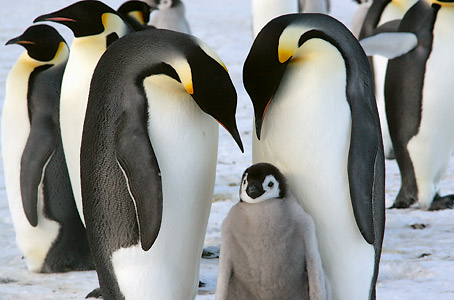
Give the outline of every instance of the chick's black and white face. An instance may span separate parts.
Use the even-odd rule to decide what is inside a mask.
[[[242,181],[240,191],[240,197],[242,201],[249,203],[259,203],[270,199],[279,198],[281,194],[280,185],[277,179],[272,174],[268,175],[264,178],[254,178],[247,173],[244,173]]]

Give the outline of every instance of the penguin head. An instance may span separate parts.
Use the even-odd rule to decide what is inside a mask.
[[[146,3],[142,1],[131,0],[124,3],[117,10],[120,15],[136,30],[145,29],[150,20],[150,13],[158,7],[151,7]]]
[[[306,53],[305,43],[309,40],[314,39],[319,39],[327,41],[337,47],[337,42],[344,39],[343,43],[347,44],[352,42],[353,37],[346,37],[348,29],[338,21],[331,17],[323,14],[305,13],[303,14],[290,14],[281,16],[274,19],[264,26],[257,36],[246,59],[243,69],[243,80],[245,88],[251,99],[254,107],[256,135],[260,139],[262,125],[268,108],[275,94],[278,89],[284,74],[290,64],[307,61],[320,55],[319,50],[312,46],[311,53]]]
[[[186,92],[190,94],[201,110],[211,116],[231,134],[242,152],[244,152],[242,141],[236,124],[235,113],[236,115],[237,94],[225,65],[216,53],[207,45],[203,42],[189,35],[178,33],[171,33],[188,37],[195,42],[194,48],[188,43],[179,49],[183,52],[179,55],[166,59],[167,63],[171,68],[164,68],[164,74],[180,83]],[[172,32],[168,30],[158,30],[155,32],[168,33]]]
[[[287,186],[285,178],[278,168],[271,164],[267,163],[257,163],[246,169],[242,176],[242,181],[240,187],[240,200],[249,203],[259,203],[270,199],[285,198],[287,191]]]
[[[156,6],[158,9],[163,10],[172,8],[177,6],[181,4],[181,0],[152,0],[148,2],[150,2],[152,6]]]
[[[66,61],[69,55],[69,50],[65,41],[58,31],[52,27],[47,25],[34,25],[26,29],[23,34],[7,41],[6,45],[17,44],[23,46],[26,50],[30,58],[48,64],[57,64],[60,62]]]
[[[125,33],[132,30],[123,19],[119,16],[117,12],[102,2],[98,1],[86,0],[88,1],[83,1],[77,2],[58,11],[37,17],[34,21],[34,23],[42,21],[50,21],[59,23],[68,27],[73,33],[76,38],[103,34],[108,35],[112,33],[119,33],[121,37]]]

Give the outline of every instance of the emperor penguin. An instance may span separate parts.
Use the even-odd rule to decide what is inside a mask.
[[[406,208],[415,203],[419,203],[419,208],[434,210],[452,207],[454,203],[454,195],[448,195],[443,197],[439,196],[439,186],[441,178],[447,167],[454,149],[454,133],[451,113],[454,109],[452,77],[454,79],[454,30],[454,1],[435,1],[423,0],[418,2],[406,13],[399,26],[399,33],[411,32],[417,36],[418,40],[416,48],[404,55],[389,61],[385,83],[385,99],[389,128],[402,181],[401,188],[393,205],[396,208]]]
[[[30,26],[23,34],[8,41],[6,45],[18,44],[26,49],[12,68],[7,79],[5,99],[2,116],[2,147],[7,195],[18,247],[25,258],[28,269],[33,272],[47,273],[94,269],[85,229],[80,219],[76,208],[63,152],[58,119],[60,87],[64,70],[69,54],[68,46],[58,32],[48,25]]]
[[[375,288],[384,231],[384,160],[378,113],[374,98],[372,77],[366,55],[357,40],[343,24],[329,16],[321,14],[293,14],[279,17],[266,24],[254,42],[243,67],[243,81],[254,107],[256,133],[253,138],[253,163],[268,162],[274,164],[286,176],[289,187],[302,207],[314,220],[321,258],[335,300],[354,300],[375,299]]]
[[[155,28],[166,29],[176,31],[188,34],[191,34],[190,26],[186,18],[185,13],[186,11],[185,6],[182,0],[147,0],[148,4],[153,7],[157,7],[157,9],[151,16],[150,25],[157,27]]]
[[[128,23],[135,31],[144,30],[153,26],[148,26],[150,19],[150,13],[157,8],[149,6],[148,4],[142,1],[134,0],[130,0],[132,1],[127,1],[122,4],[117,10],[117,11]]]
[[[105,299],[194,299],[197,293],[199,268],[204,238],[213,195],[218,147],[218,122],[229,131],[243,152],[243,147],[235,121],[236,91],[221,59],[204,43],[190,35],[168,30],[155,29],[137,32],[123,37],[111,45],[100,59],[92,78],[81,148],[81,172],[83,205],[89,240],[92,247],[102,293]]]
[[[109,45],[120,37],[134,30],[110,7],[99,1],[80,1],[58,11],[38,17],[34,22],[49,21],[60,23],[70,28],[75,36],[71,46],[71,51],[63,77],[60,102],[60,122],[63,145],[76,204],[83,223],[84,221],[82,207],[80,180],[80,149],[84,119],[87,105],[90,81],[95,67],[99,59]]]
[[[329,13],[329,0],[252,0],[251,4],[252,8],[252,20],[253,26],[252,30],[255,37],[263,27],[272,19],[281,15],[300,12],[313,13]]]
[[[310,300],[329,299],[321,259],[318,249],[314,223],[312,219],[297,203],[293,195],[288,191],[284,175],[274,166],[267,163],[259,163],[250,167],[244,172],[240,186],[240,201],[232,207],[222,224],[221,247],[216,295],[216,300],[229,300],[254,299],[269,300],[280,299],[297,300],[306,299]]]
[[[397,30],[398,25],[408,9],[414,5],[419,0],[374,0],[367,13],[359,35],[359,39],[365,38],[375,33],[374,31],[379,27],[387,23],[390,26],[388,22],[394,22],[393,28]],[[389,132],[385,109],[384,88],[384,82],[388,60],[386,57],[376,55],[370,58],[371,67],[372,67],[375,86],[375,90],[376,100],[380,117],[385,157],[393,160],[394,156],[391,138]]]

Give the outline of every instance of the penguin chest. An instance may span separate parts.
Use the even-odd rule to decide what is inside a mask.
[[[47,219],[44,215],[44,202],[43,187],[42,182],[39,186],[38,191],[38,227],[32,227],[28,221],[24,213],[22,201],[20,180],[21,164],[22,155],[31,129],[28,111],[28,107],[27,94],[29,86],[29,79],[34,68],[30,68],[30,66],[19,62],[13,67],[7,80],[6,95],[2,118],[2,149],[4,162],[5,178],[9,207],[16,233],[16,241],[21,252],[25,256],[28,268],[31,271],[36,272],[40,271],[48,252],[58,235],[60,226],[57,222]]]
[[[346,74],[344,62],[340,54],[333,46],[323,46],[331,55],[327,58],[314,56],[293,58],[298,60],[288,66],[280,85],[266,113],[263,123],[261,140],[254,149],[254,161],[270,161],[283,170],[287,170],[287,176],[290,182],[297,181],[301,183],[295,186],[308,185],[301,189],[304,195],[327,194],[326,201],[332,201],[328,195],[335,193],[341,193],[343,198],[348,197],[347,167],[347,159],[350,137],[351,118],[349,106],[346,97]],[[326,188],[326,182],[336,182],[336,186],[332,188]],[[328,43],[313,41],[316,47],[320,43]],[[309,41],[304,44],[313,42]]]
[[[80,149],[82,137],[83,127],[88,100],[89,90],[91,80],[96,64],[105,50],[105,45],[102,47],[96,43],[92,43],[86,38],[76,38],[73,42],[71,49],[70,55],[63,78],[61,91],[60,110],[60,119],[61,135],[67,164],[76,203],[80,216],[83,216],[80,182]],[[80,218],[84,223],[84,217]]]
[[[454,103],[453,99],[454,87],[452,83],[454,76],[454,32],[450,29],[454,28],[454,7],[444,7],[439,10],[433,30],[433,39],[432,50],[426,64],[422,97],[422,106],[421,127],[425,126],[430,127],[434,130],[440,131],[447,136],[452,144],[454,136],[452,118],[452,112],[454,109]]]
[[[347,168],[351,131],[351,113],[346,94],[347,75],[345,63],[339,51],[328,43],[312,39],[302,45],[308,48],[298,50],[315,50],[304,53],[296,53],[282,79],[279,88],[270,104],[263,123],[261,140],[255,142],[253,157],[254,162],[265,161],[275,164],[285,175],[291,190],[303,208],[314,220],[322,261],[334,291],[345,296],[335,299],[347,299],[345,295],[352,296],[348,299],[367,299],[368,289],[351,291],[352,283],[363,279],[366,285],[370,284],[374,267],[374,248],[364,240],[357,226],[350,197]],[[356,260],[361,268],[357,268],[351,265],[352,258]]]
[[[163,208],[161,225],[158,237],[151,248],[145,253],[138,244],[130,248],[117,250],[111,257],[120,288],[126,299],[194,299],[197,292],[198,272],[205,233],[213,195],[217,156],[218,126],[214,119],[202,112],[189,94],[174,79],[164,79],[165,83],[160,81],[164,75],[154,75],[144,80],[149,113],[148,126],[149,137],[161,171],[163,198]],[[141,272],[141,281],[134,275]],[[162,82],[166,87],[157,87]]]
[[[421,103],[421,118],[417,134],[411,138],[407,145],[414,169],[418,188],[418,199],[421,207],[425,208],[429,206],[437,190],[442,176],[449,162],[454,146],[454,134],[452,118],[452,111],[454,111],[454,87],[452,83],[454,76],[454,35],[450,29],[454,27],[454,7],[443,7],[439,9],[433,30],[433,37],[432,50],[426,63]]]

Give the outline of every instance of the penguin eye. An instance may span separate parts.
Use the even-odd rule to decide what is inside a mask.
[[[274,184],[271,180],[268,184],[268,188],[269,186],[270,188],[273,187]]]
[[[246,183],[246,179],[244,179],[243,182],[244,186]]]

